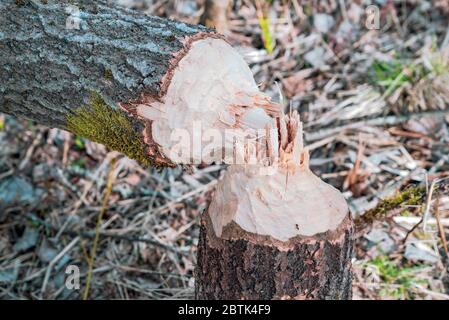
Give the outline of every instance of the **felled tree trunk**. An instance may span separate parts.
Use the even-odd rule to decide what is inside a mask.
[[[151,136],[151,121],[137,116],[134,105],[164,100],[175,69],[181,58],[185,56],[194,41],[206,38],[218,38],[218,35],[201,26],[190,26],[180,22],[165,20],[111,5],[105,1],[75,1],[3,0],[0,5],[0,111],[33,120],[44,125],[66,129],[106,145],[146,164],[167,165],[173,164],[154,142]]]
[[[180,163],[202,163],[201,154],[188,150],[189,154],[178,157],[180,138],[195,136],[194,130],[204,133],[209,130],[242,127],[237,118],[244,118],[247,111],[258,107],[271,105],[268,97],[260,93],[250,70],[240,55],[219,35],[206,27],[189,25],[176,21],[148,16],[138,12],[116,6],[105,0],[94,1],[88,0],[71,1],[3,0],[0,4],[0,112],[27,118],[48,126],[62,128],[105,145],[147,165],[170,166]]]
[[[287,117],[287,132],[283,135],[281,130],[279,160],[273,169],[258,165],[231,166],[215,191],[212,202],[202,217],[199,242],[196,275],[196,298],[204,299],[350,299],[352,295],[352,272],[351,261],[353,250],[353,228],[346,201],[338,190],[320,180],[308,169],[308,153],[302,146],[299,129],[295,139],[295,128],[299,121],[293,121],[296,117]]]

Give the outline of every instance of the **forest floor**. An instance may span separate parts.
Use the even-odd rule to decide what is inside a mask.
[[[355,299],[449,299],[449,289],[447,240],[449,236],[449,12],[447,1],[377,1],[380,25],[367,24],[366,1],[263,1],[235,0],[230,14],[227,27],[227,39],[247,60],[262,90],[289,108],[299,110],[305,125],[306,141],[311,150],[311,169],[324,180],[341,190],[347,199],[354,217],[359,217],[369,210],[376,212],[376,221],[358,232],[354,262],[355,277],[353,286]],[[180,168],[157,170],[145,168],[133,161],[81,137],[0,114],[0,299],[80,299],[85,292],[88,269],[99,214],[105,211],[98,229],[100,236],[91,274],[89,299],[136,299],[193,298],[195,256],[198,237],[198,219],[225,167],[218,165],[195,167],[189,173]],[[115,0],[122,4],[156,15],[198,24],[204,8],[203,1],[186,0],[181,1]],[[71,264],[81,271],[81,286],[78,291],[66,288],[67,268]],[[422,186],[425,195],[414,195],[410,186]],[[418,201],[404,201],[403,190]],[[113,184],[108,196],[107,180]]]

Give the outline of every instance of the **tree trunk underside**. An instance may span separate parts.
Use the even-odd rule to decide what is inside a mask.
[[[351,260],[353,252],[353,232],[352,221],[348,216],[336,231],[307,238],[294,238],[285,243],[270,240],[263,237],[248,233],[240,229],[237,237],[229,237],[233,240],[218,238],[215,234],[207,211],[202,218],[199,243],[196,276],[196,299],[259,299],[263,300],[276,299],[352,299],[352,273]]]

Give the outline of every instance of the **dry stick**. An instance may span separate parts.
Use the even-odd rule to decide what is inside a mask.
[[[442,178],[444,179],[437,179],[433,180],[431,184],[428,192],[426,205],[424,213],[420,221],[411,228],[407,233],[403,241],[403,243],[405,243],[410,235],[411,234],[416,230],[421,223],[424,223],[423,228],[424,231],[427,232],[427,226],[430,213],[431,204],[433,193],[436,187],[436,184],[441,181],[446,179]]]
[[[41,288],[41,296],[45,293],[48,282],[54,265],[68,252],[74,247],[79,240],[79,237],[76,237],[50,262],[45,275],[42,287]]]
[[[443,228],[441,221],[440,223],[439,210],[439,196],[437,196],[435,204],[435,212],[434,214],[436,219],[439,232],[442,243],[446,256],[446,258],[449,258],[448,248],[447,246],[447,242],[444,229]]]
[[[183,255],[187,255],[188,253],[180,251],[174,248],[153,240],[139,237],[129,236],[119,234],[115,234],[107,232],[100,232],[99,235],[104,238],[109,238],[131,242],[141,242],[169,251],[179,254]],[[96,234],[88,231],[80,231],[64,230],[60,233],[65,235],[84,238],[91,239],[95,238]],[[31,214],[30,217],[35,222],[48,228],[58,232],[61,228],[57,226],[48,223]]]
[[[421,225],[424,220],[424,216],[418,221],[419,222],[414,225],[413,226],[410,230],[407,231],[406,235],[403,240],[403,244],[405,244],[407,241],[409,236]]]
[[[42,136],[42,132],[39,132],[35,139],[33,141],[31,145],[26,152],[24,158],[19,165],[18,169],[21,170],[23,170],[26,166],[31,158],[35,149],[39,144],[41,140]]]
[[[104,214],[106,210],[110,195],[112,190],[114,169],[116,161],[116,158],[113,158],[111,161],[108,174],[108,178],[105,193],[103,200],[102,206],[100,212],[98,216],[96,227],[96,232],[90,257],[88,265],[88,271],[86,281],[86,285],[85,290],[83,296],[83,300],[87,300],[89,295],[89,291],[91,282],[93,267],[96,254],[97,247],[100,235],[100,228],[102,219]]]
[[[418,223],[421,218],[417,217],[399,216],[395,216],[397,217],[393,217],[394,222],[395,222],[399,224],[413,224]],[[449,226],[449,219],[445,218],[446,219],[441,219],[441,216],[439,220],[442,227],[444,227]],[[429,219],[428,220],[428,224],[431,225],[437,225],[438,223],[437,219],[433,218]]]
[[[427,231],[427,221],[430,214],[431,202],[435,186],[438,180],[436,179],[431,182],[430,189],[429,189],[427,201],[424,214],[421,222],[424,222],[423,230],[426,231]]]
[[[324,129],[314,132],[306,133],[305,137],[308,142],[319,140],[339,133],[343,131],[343,130],[360,128],[369,125],[375,126],[386,125],[394,125],[398,124],[414,119],[418,119],[424,117],[441,117],[445,115],[449,114],[449,110],[440,110],[436,111],[432,111],[415,113],[407,115],[399,116],[390,116],[382,117],[355,122],[340,126],[334,128]]]
[[[167,203],[153,211],[152,210],[153,214],[156,214],[163,213],[168,210],[176,204],[184,201],[202,192],[205,192],[210,190],[216,185],[218,181],[214,180],[202,186],[183,195]]]

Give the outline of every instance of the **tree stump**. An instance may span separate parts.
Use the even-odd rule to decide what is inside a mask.
[[[263,300],[274,299],[330,299],[334,300],[351,299],[352,295],[352,283],[351,260],[353,252],[352,223],[349,217],[344,220],[337,231],[326,233],[316,237],[306,238],[299,237],[285,243],[273,241],[265,237],[246,232],[240,229],[238,238],[232,239],[225,239],[218,237],[214,234],[209,215],[206,211],[202,217],[198,250],[197,270],[196,275],[196,299],[259,299]]]
[[[302,129],[298,116],[294,114],[280,119],[280,138],[279,159],[272,170],[260,165],[231,166],[220,181],[207,211],[203,214],[198,249],[196,276],[196,298],[201,299],[350,299],[352,295],[352,283],[353,226],[346,201],[338,190],[319,179],[308,169],[308,151],[302,145]]]

